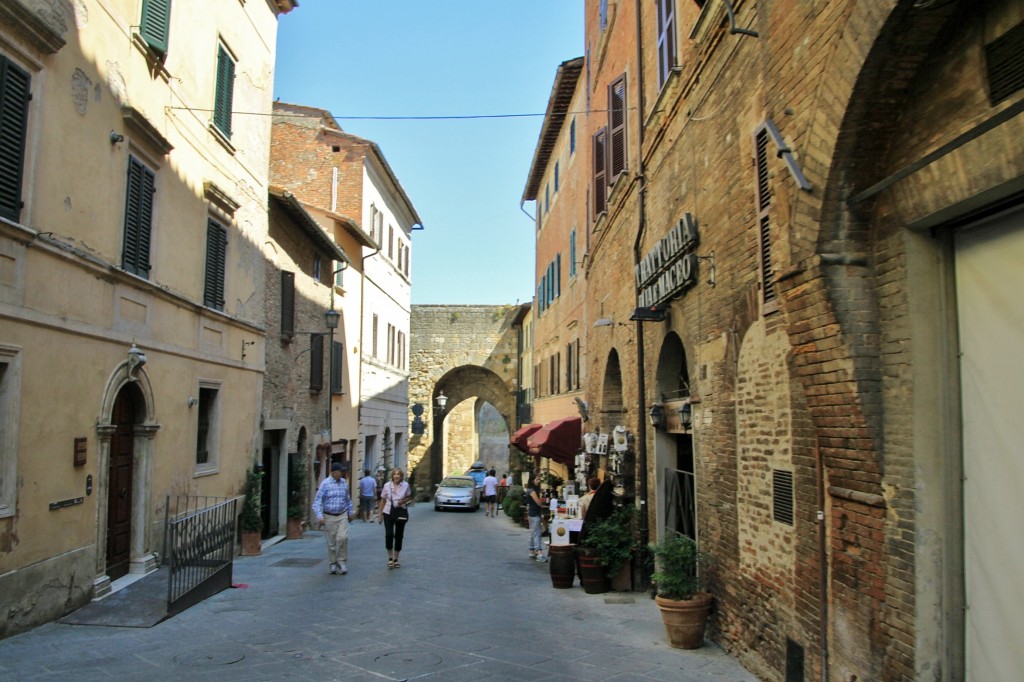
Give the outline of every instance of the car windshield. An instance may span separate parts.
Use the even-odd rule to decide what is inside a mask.
[[[474,487],[474,481],[470,479],[445,478],[440,485],[441,487],[460,488],[470,488]]]

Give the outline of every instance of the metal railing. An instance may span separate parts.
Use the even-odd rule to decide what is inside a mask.
[[[174,615],[231,585],[236,517],[236,498],[184,496],[168,496],[166,501],[165,562],[169,568],[167,607],[169,615]]]

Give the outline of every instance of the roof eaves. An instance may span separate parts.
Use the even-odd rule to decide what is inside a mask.
[[[522,198],[523,202],[536,199],[541,181],[545,173],[573,97],[584,63],[583,56],[562,62],[558,67],[535,152]]]
[[[318,248],[322,249],[332,256],[334,260],[339,260],[351,264],[351,261],[343,249],[332,240],[319,224],[306,210],[293,194],[281,187],[271,186],[268,190],[269,197],[278,203],[288,214],[307,234]]]

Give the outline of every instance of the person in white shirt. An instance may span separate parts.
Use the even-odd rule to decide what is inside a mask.
[[[488,472],[483,481],[483,500],[485,504],[485,516],[496,517],[496,512],[497,488],[498,484],[495,469],[491,468]]]

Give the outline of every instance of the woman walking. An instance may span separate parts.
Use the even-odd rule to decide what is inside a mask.
[[[528,479],[526,492],[528,509],[527,513],[530,533],[529,540],[529,557],[539,562],[548,561],[543,552],[542,537],[542,520],[543,504],[538,492],[536,479],[535,475],[531,473]]]
[[[379,523],[383,523],[385,527],[385,543],[388,554],[388,569],[394,569],[400,568],[399,555],[402,550],[405,526],[408,519],[408,513],[407,504],[412,501],[411,487],[404,479],[404,473],[401,469],[396,467],[391,471],[391,480],[383,485],[381,493],[378,514]]]

